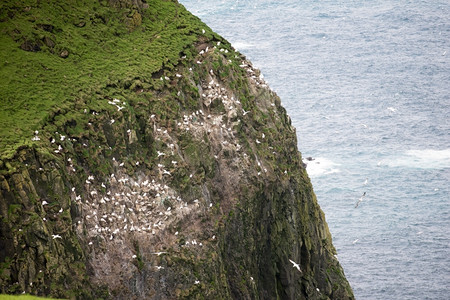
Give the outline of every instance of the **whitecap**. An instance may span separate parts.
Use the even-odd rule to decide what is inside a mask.
[[[232,42],[232,45],[236,50],[241,51],[247,49],[255,48],[254,47],[254,45],[241,41],[235,41],[237,42]]]
[[[314,177],[318,177],[331,174],[338,173],[340,172],[340,169],[337,167],[341,165],[326,158],[321,157],[317,157],[312,160],[303,159],[303,162],[307,165],[306,168],[308,174],[311,178]]]
[[[439,169],[450,168],[450,149],[437,150],[431,149],[424,149],[422,150],[408,150],[401,154],[401,155],[389,158],[384,161],[387,166],[392,167],[406,167],[424,169]]]

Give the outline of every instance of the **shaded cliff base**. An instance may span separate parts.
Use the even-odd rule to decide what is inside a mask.
[[[39,296],[25,295],[12,295],[0,294],[0,300],[36,300],[49,299],[51,298],[37,297]]]

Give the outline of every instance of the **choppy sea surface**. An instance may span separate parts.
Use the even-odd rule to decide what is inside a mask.
[[[188,9],[229,41],[261,70],[270,86],[281,98],[297,130],[299,148],[304,158],[311,157],[307,167],[319,202],[325,213],[339,258],[357,299],[450,299],[450,1],[382,0],[363,1],[241,0],[180,0]],[[355,209],[356,202],[365,193],[363,200]]]

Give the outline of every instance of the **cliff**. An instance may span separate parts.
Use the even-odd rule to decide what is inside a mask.
[[[260,72],[225,40],[174,1],[111,0],[107,1],[3,1],[0,10],[0,86],[2,106],[0,151],[0,293],[26,293],[64,298],[167,299],[353,299],[352,291],[337,260],[330,233],[298,151],[295,131],[277,95],[266,85]]]

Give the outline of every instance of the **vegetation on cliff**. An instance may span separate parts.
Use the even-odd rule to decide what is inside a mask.
[[[2,3],[0,19],[1,138],[0,183],[0,291],[6,293],[28,293],[68,298],[231,299],[345,299],[354,297],[336,257],[324,216],[318,205],[298,151],[295,132],[277,96],[267,86],[258,70],[229,44],[176,2],[170,1],[110,1],[31,1]],[[299,263],[300,270],[294,268],[290,260]]]
[[[40,297],[28,295],[12,295],[0,294],[0,300],[38,300],[49,299],[51,298]]]

